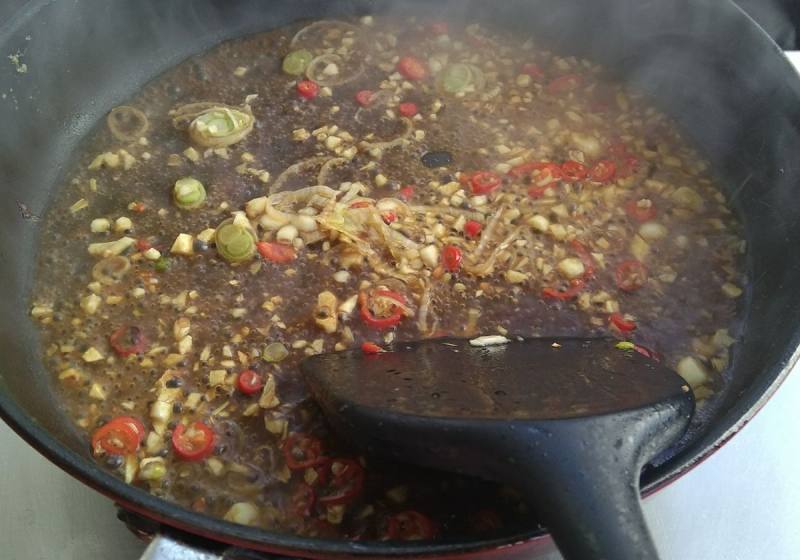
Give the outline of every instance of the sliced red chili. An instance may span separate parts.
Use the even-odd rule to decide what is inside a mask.
[[[471,238],[475,238],[479,236],[481,232],[483,227],[481,223],[474,220],[468,220],[464,225],[464,232],[466,236]]]
[[[182,459],[188,461],[196,461],[204,459],[212,454],[215,438],[214,431],[207,425],[200,421],[196,421],[187,426],[183,424],[178,424],[173,431],[172,438],[173,447],[177,455]]]
[[[290,246],[274,242],[269,242],[261,241],[256,243],[257,250],[263,258],[271,262],[279,264],[284,264],[293,261],[296,257],[296,253],[294,248]]]
[[[320,503],[328,506],[346,504],[353,502],[362,493],[364,482],[364,469],[356,460],[344,458],[336,458],[331,461],[331,469],[332,477],[330,482],[323,492],[318,497]]]
[[[117,417],[102,426],[93,433],[91,444],[93,453],[98,454],[103,451],[112,455],[128,455],[137,451],[145,435],[145,429],[140,421],[131,417]]]
[[[442,251],[442,262],[445,269],[450,272],[456,272],[460,270],[463,257],[463,253],[461,249],[454,245],[446,245]]]
[[[128,416],[119,416],[112,420],[125,423],[129,425],[137,433],[140,443],[144,441],[146,434],[146,430],[142,422],[138,419],[134,417]]]
[[[561,167],[557,164],[550,162],[530,162],[516,166],[510,170],[508,174],[513,177],[518,178],[529,176],[533,179],[535,186],[542,187],[556,183],[562,179],[563,175]]]
[[[414,102],[410,102],[399,103],[398,110],[401,116],[407,117],[411,117],[415,116],[418,112],[418,107]]]
[[[634,259],[622,261],[617,267],[615,273],[615,277],[618,288],[627,292],[632,292],[638,290],[646,284],[648,277],[647,269],[644,264],[639,261]]]
[[[315,82],[311,80],[304,80],[299,82],[296,87],[298,94],[305,99],[311,99],[315,98],[318,94],[320,90],[319,85]]]
[[[376,290],[370,294],[363,292],[359,293],[360,315],[363,321],[369,326],[379,330],[396,326],[404,317],[402,305],[404,305],[406,300],[402,294],[388,290]],[[380,307],[385,313],[381,315],[376,315],[374,308],[376,305],[376,298],[380,300]],[[391,302],[386,302],[387,299],[396,301],[398,305],[392,305]]]
[[[593,277],[595,270],[595,263],[594,259],[584,244],[577,240],[572,240],[570,244],[572,248],[580,259],[584,266],[584,271],[583,278],[586,279]]]
[[[470,177],[470,181],[471,189],[474,194],[486,194],[490,193],[496,189],[501,185],[501,178],[495,173],[488,171],[481,171],[473,173]]]
[[[573,91],[581,85],[582,81],[582,77],[577,74],[567,74],[557,77],[549,82],[546,87],[546,91],[551,94],[560,94]]]
[[[585,282],[580,279],[575,279],[570,282],[568,289],[560,290],[555,288],[549,287],[544,288],[542,292],[542,296],[547,299],[566,300],[575,299],[585,286]]]
[[[625,204],[624,208],[627,215],[634,220],[643,223],[651,220],[655,218],[657,214],[657,211],[654,204],[648,200],[644,202],[641,200],[630,200]]]
[[[315,472],[314,478],[310,480],[306,477],[306,481],[312,486],[321,487],[327,484],[329,478],[331,459],[327,457],[322,457],[319,463],[309,468]]]
[[[314,490],[308,484],[300,483],[295,489],[290,498],[291,504],[291,510],[294,515],[301,517],[307,517],[311,515],[312,509],[316,500],[316,495]]]
[[[371,104],[374,94],[374,92],[370,90],[359,90],[355,95],[356,102],[363,107],[367,107]]]
[[[433,538],[436,533],[435,526],[429,517],[417,511],[412,510],[408,510],[396,514],[389,518],[387,527],[386,536],[389,540],[427,540]]]
[[[109,339],[110,344],[117,355],[121,357],[126,357],[131,355],[144,353],[148,347],[148,342],[144,335],[139,327],[130,325],[126,325],[121,327],[112,333]]]
[[[544,73],[538,65],[534,63],[525,63],[521,68],[520,72],[529,76],[532,78],[536,79],[544,77]]]
[[[283,453],[287,467],[292,470],[299,470],[315,466],[328,460],[322,454],[322,443],[319,439],[307,434],[299,432],[296,432],[289,435],[282,446]]]
[[[382,348],[376,344],[371,342],[364,342],[361,347],[362,352],[365,354],[377,354],[383,352]]]
[[[626,320],[621,313],[612,313],[609,317],[609,322],[613,325],[618,329],[623,332],[628,332],[632,331],[636,329],[636,323],[632,321]]]
[[[615,176],[616,170],[616,166],[614,162],[610,160],[601,160],[593,166],[589,174],[590,179],[595,182],[606,182],[611,180]]]
[[[397,216],[396,212],[392,211],[387,211],[381,214],[383,220],[386,224],[390,224],[395,222],[397,220]]]
[[[637,344],[634,345],[634,350],[639,353],[645,356],[658,362],[662,361],[663,357],[660,353]]]
[[[576,181],[584,179],[588,173],[588,168],[580,162],[570,160],[563,163],[561,167],[562,174],[564,178],[570,181]]]
[[[137,251],[142,252],[144,252],[153,247],[152,246],[151,244],[148,240],[144,238],[139,238],[141,239],[137,239],[135,244],[136,246]]]
[[[399,59],[396,68],[399,73],[407,80],[416,81],[426,78],[428,74],[428,70],[426,64],[421,60],[412,56],[404,56]]]
[[[405,201],[409,201],[414,196],[415,190],[414,186],[409,186],[404,187],[399,190],[398,194],[401,199]]]
[[[538,199],[543,197],[548,191],[552,191],[554,187],[551,183],[550,185],[540,186],[533,186],[529,187],[527,193],[530,198]]]
[[[239,391],[246,395],[251,395],[259,392],[264,386],[264,380],[262,376],[253,370],[248,369],[241,372],[237,378],[237,387]]]

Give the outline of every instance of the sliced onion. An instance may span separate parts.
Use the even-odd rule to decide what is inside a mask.
[[[331,158],[321,165],[317,178],[318,185],[327,185],[331,169],[345,165],[350,161],[346,158]]]
[[[271,195],[268,199],[268,204],[280,209],[300,204],[308,206],[319,205],[320,198],[326,202],[334,200],[339,193],[335,190],[323,185],[302,188],[294,191],[285,191]]]
[[[394,92],[384,89],[376,92],[372,95],[368,106],[359,108],[354,115],[354,120],[361,124],[367,124],[361,119],[364,117],[370,117],[370,120],[374,120],[376,112],[382,112],[384,107],[391,101],[394,96]]]
[[[319,37],[324,36],[332,29],[343,29],[342,37],[344,37],[346,31],[352,31],[354,35],[354,40],[361,41],[360,28],[352,24],[336,20],[322,20],[310,24],[302,28],[295,34],[290,43],[290,47],[294,49],[300,47],[309,48],[309,43],[312,37],[317,36]]]
[[[364,185],[360,183],[352,183],[348,190],[347,190],[344,195],[339,202],[343,203],[352,204],[357,202],[360,197],[368,192],[368,188]],[[362,198],[371,204],[373,200],[369,198]]]
[[[306,69],[306,76],[321,86],[338,86],[352,81],[360,77],[364,72],[364,64],[359,61],[357,70],[348,74],[342,72],[346,62],[341,56],[334,54],[323,54],[311,60]],[[335,75],[329,76],[324,73],[324,69],[330,64],[335,64],[339,69],[339,73]]]
[[[477,260],[489,244],[494,241],[494,239],[498,225],[504,215],[507,208],[506,206],[502,206],[494,215],[485,228],[481,235],[481,239],[478,245],[472,253],[470,258]]]
[[[123,277],[127,274],[131,267],[129,259],[121,255],[117,255],[102,259],[93,266],[92,275],[94,279],[105,285],[112,285],[121,281]]]
[[[377,306],[383,304],[387,309],[391,309],[393,307],[400,309],[403,314],[408,317],[413,316],[414,312],[412,308],[392,297],[379,295],[377,292],[373,292],[370,298],[371,302]],[[377,308],[381,310],[381,307]]]
[[[480,264],[472,264],[466,263],[462,264],[463,270],[475,276],[482,277],[490,275],[494,270],[495,263],[500,254],[512,244],[519,236],[522,227],[517,227],[502,241],[495,247],[489,257],[481,260]],[[473,256],[472,263],[476,260]]]
[[[126,142],[135,141],[144,136],[149,127],[149,122],[146,116],[141,110],[128,106],[119,106],[111,110],[107,117],[107,124],[113,136],[118,140]]]
[[[485,218],[485,216],[479,212],[448,206],[413,205],[408,207],[414,212],[423,214],[428,213],[436,215],[448,215],[458,217],[463,216],[467,219],[469,219],[482,222]]]
[[[411,210],[405,202],[396,198],[382,198],[377,201],[375,205],[378,210],[382,212],[390,211],[394,212],[399,216],[407,216],[411,214]]]
[[[410,135],[413,130],[413,122],[409,119],[404,117],[400,119],[405,126],[405,130],[397,137],[391,140],[386,141],[370,142],[364,141],[360,143],[360,147],[367,150],[385,150],[402,144]]]
[[[326,162],[329,158],[322,156],[316,156],[298,162],[285,169],[276,179],[270,187],[269,192],[271,195],[280,191],[286,181],[291,177],[319,166]]]
[[[421,333],[428,333],[428,315],[432,299],[432,290],[430,284],[426,284],[420,299],[419,308],[419,314],[417,320],[417,327]]]
[[[486,80],[484,72],[477,66],[473,64],[468,65],[472,75],[472,80],[471,84],[476,92],[482,91],[486,85]]]

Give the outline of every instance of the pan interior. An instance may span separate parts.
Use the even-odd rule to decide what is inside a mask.
[[[645,474],[645,483],[652,486],[696,461],[702,453],[730,434],[741,418],[748,416],[788,370],[797,346],[798,330],[788,319],[800,314],[800,272],[793,240],[800,239],[796,185],[800,184],[800,129],[800,84],[788,64],[753,23],[729,4],[709,1],[682,6],[626,0],[552,2],[512,0],[501,4],[480,2],[278,1],[267,4],[253,0],[223,2],[178,0],[172,2],[111,0],[100,4],[89,2],[33,2],[0,28],[0,61],[19,53],[28,70],[22,73],[13,64],[0,64],[0,190],[0,276],[6,293],[0,300],[0,407],[4,416],[51,458],[104,491],[186,525],[202,524],[229,537],[256,543],[309,547],[305,541],[232,526],[180,510],[123,484],[95,467],[78,435],[57,407],[49,377],[41,365],[35,329],[30,320],[28,295],[37,243],[37,216],[43,213],[79,141],[108,109],[120,103],[163,70],[225,39],[270,28],[298,19],[392,11],[428,13],[437,18],[478,20],[539,36],[559,50],[587,56],[617,70],[621,78],[646,91],[681,124],[713,164],[745,225],[748,245],[748,286],[742,339],[737,345],[725,393],[699,413],[699,421],[678,447]],[[310,547],[321,550],[346,550],[365,554],[413,552],[413,546],[396,551],[389,546],[368,549],[345,543],[319,543]],[[443,543],[442,549],[476,548],[480,543]]]

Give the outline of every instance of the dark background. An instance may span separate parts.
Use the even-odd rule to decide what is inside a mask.
[[[784,50],[795,50],[800,49],[800,42],[797,37],[800,33],[800,0],[733,0],[738,4],[760,24]],[[28,0],[0,0],[0,26],[7,21],[16,10],[25,4]],[[589,2],[593,0],[585,0]]]

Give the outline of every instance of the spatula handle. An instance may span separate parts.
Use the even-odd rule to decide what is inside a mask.
[[[643,516],[640,501],[638,484],[634,479],[624,480],[618,476],[605,476],[601,473],[587,471],[575,474],[578,478],[569,481],[561,480],[562,487],[553,489],[554,499],[547,501],[546,523],[560,551],[566,560],[655,560],[659,557]],[[563,497],[567,493],[571,494],[569,498]]]
[[[566,560],[658,560],[658,555],[641,509],[639,478],[642,465],[680,436],[687,426],[693,405],[690,394],[643,409],[587,419],[563,420],[552,422],[518,422],[515,427],[515,436],[508,440],[515,452],[516,465],[505,474],[520,488],[527,492],[530,503],[536,505]]]

